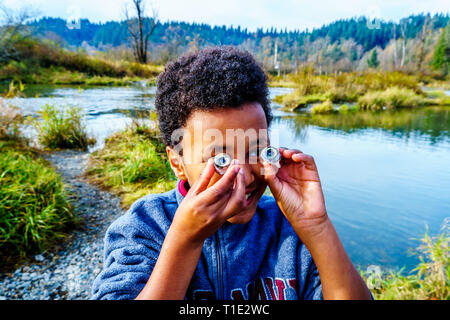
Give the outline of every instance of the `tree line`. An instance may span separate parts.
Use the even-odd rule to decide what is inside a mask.
[[[149,62],[164,63],[186,52],[196,50],[206,46],[232,44],[251,51],[269,72],[292,72],[304,65],[314,65],[318,73],[326,73],[364,70],[368,68],[379,68],[385,70],[397,70],[426,73],[435,70],[448,74],[448,36],[449,14],[419,14],[403,18],[397,22],[387,21],[372,21],[365,17],[357,17],[349,19],[342,19],[313,30],[292,30],[269,28],[253,31],[237,26],[213,26],[201,23],[190,23],[174,21],[164,22],[157,21],[154,17],[142,17],[142,30],[151,30],[145,45],[149,54]],[[127,52],[132,46],[130,27],[131,19],[101,23],[93,23],[86,19],[79,20],[78,28],[69,28],[67,21],[59,18],[46,17],[27,23],[33,35],[52,40],[66,47],[74,49],[97,50],[106,52],[119,51]],[[440,43],[441,56],[436,59],[434,48]]]

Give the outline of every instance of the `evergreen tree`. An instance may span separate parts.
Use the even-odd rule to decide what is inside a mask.
[[[436,70],[442,70],[444,74],[448,74],[448,67],[450,60],[450,24],[442,30],[441,34],[435,47],[433,59],[431,63],[432,68]]]
[[[377,50],[373,48],[372,53],[367,61],[368,66],[371,68],[377,68],[379,65]]]

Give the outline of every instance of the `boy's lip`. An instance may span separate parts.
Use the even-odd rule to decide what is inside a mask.
[[[258,193],[258,188],[255,188],[251,190],[246,190],[246,196],[245,207],[249,206],[253,201]]]

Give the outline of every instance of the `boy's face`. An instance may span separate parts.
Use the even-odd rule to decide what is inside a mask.
[[[242,105],[241,108],[234,108],[212,111],[197,111],[190,116],[186,124],[184,134],[180,146],[182,150],[181,162],[177,167],[177,176],[188,181],[191,186],[199,177],[209,158],[213,157],[219,153],[227,153],[233,159],[238,159],[240,164],[244,171],[246,187],[247,203],[227,222],[234,223],[246,223],[253,217],[259,200],[267,186],[261,174],[262,166],[258,157],[259,151],[269,145],[268,131],[266,117],[261,105],[255,102]],[[216,172],[210,182],[209,187],[216,183],[222,176]],[[169,153],[169,158],[173,157],[175,153],[172,149]],[[174,166],[171,158],[172,168]]]

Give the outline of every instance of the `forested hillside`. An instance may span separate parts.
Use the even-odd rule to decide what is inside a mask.
[[[158,23],[149,41],[150,58],[152,62],[163,63],[185,52],[210,45],[231,44],[240,46],[252,52],[268,71],[276,71],[287,72],[296,70],[299,65],[313,64],[320,73],[343,71],[364,70],[370,67],[380,68],[384,70],[400,70],[412,72],[426,72],[430,70],[434,49],[439,37],[449,22],[449,16],[441,14],[432,16],[423,14],[407,17],[396,23],[383,21],[370,21],[364,17],[339,20],[314,30],[296,31],[269,29],[259,29],[254,33],[240,27],[212,26],[205,24],[178,22],[170,22]],[[115,51],[119,48],[125,51],[130,44],[126,21],[118,22],[92,23],[87,20],[81,20],[78,28],[69,29],[66,21],[59,18],[42,18],[29,24],[33,34],[49,39],[73,49],[82,47],[88,50]]]

